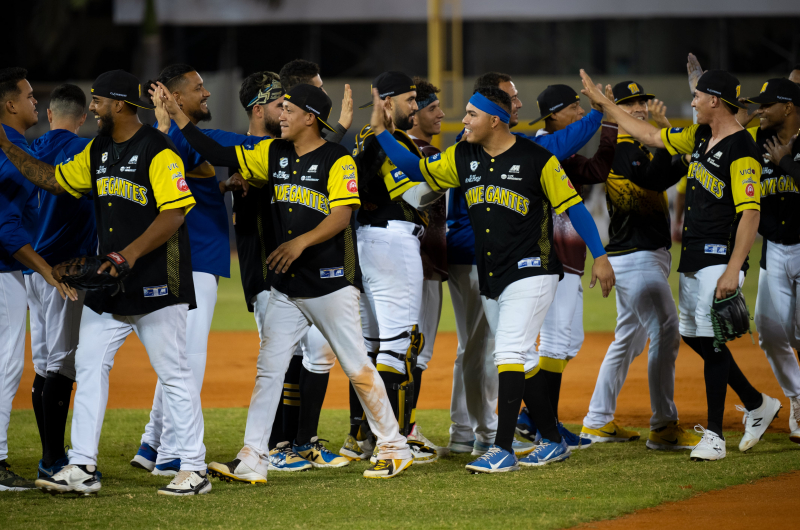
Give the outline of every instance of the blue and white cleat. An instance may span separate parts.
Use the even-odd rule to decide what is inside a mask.
[[[534,443],[538,443],[536,436],[538,432],[535,424],[528,414],[527,407],[523,407],[518,416],[515,432],[519,436]]]
[[[465,466],[467,470],[473,473],[498,473],[516,471],[520,470],[516,456],[503,449],[493,444],[483,456]]]
[[[475,439],[468,441],[456,441],[451,439],[448,445],[450,452],[459,454],[466,453],[471,453],[474,449],[475,444],[476,440]]]
[[[519,457],[525,456],[534,450],[537,444],[526,442],[522,442],[515,439],[512,442],[512,448],[514,452],[516,457],[521,458]]]
[[[137,453],[129,463],[134,467],[142,469],[152,472],[156,465],[157,455],[157,451],[147,444],[143,443],[138,450]]]
[[[292,450],[300,457],[311,463],[314,468],[335,468],[347,466],[350,462],[347,458],[331,452],[320,442],[327,442],[328,440],[319,439],[316,435],[308,443],[301,445],[292,444]]]
[[[274,449],[270,451],[268,458],[269,463],[268,468],[269,471],[287,471],[287,472],[308,470],[313,468],[312,463],[301,457],[294,452],[289,442],[280,442]]]
[[[151,473],[157,476],[176,476],[180,470],[181,460],[178,458],[161,464],[157,464]]]
[[[51,477],[60,471],[64,467],[69,464],[69,460],[66,455],[56,461],[53,465],[47,468],[43,467],[43,460],[39,461],[37,478],[39,479]]]
[[[582,438],[578,435],[571,432],[560,422],[557,425],[559,433],[565,441],[566,440],[567,444],[571,450],[587,448],[592,445],[592,440],[586,438]]]
[[[541,444],[537,446],[535,450],[527,456],[519,461],[519,464],[525,466],[542,466],[551,463],[565,460],[571,456],[571,451],[565,439],[562,436],[562,443],[551,442],[547,439],[543,439]]]

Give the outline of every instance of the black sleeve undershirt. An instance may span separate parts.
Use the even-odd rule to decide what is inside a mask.
[[[239,163],[235,146],[226,147],[221,145],[211,138],[204,134],[193,124],[190,121],[181,131],[184,136],[191,146],[196,151],[211,164],[215,166],[234,167],[238,167]]]

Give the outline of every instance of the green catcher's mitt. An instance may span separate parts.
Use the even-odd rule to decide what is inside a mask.
[[[729,341],[733,340],[740,337],[746,333],[751,333],[750,328],[750,315],[743,295],[738,287],[736,292],[729,297],[721,300],[714,298],[710,312],[712,324],[715,336],[714,345],[718,347]]]

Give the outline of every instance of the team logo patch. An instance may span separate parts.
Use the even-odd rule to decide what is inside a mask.
[[[519,173],[520,171],[520,165],[512,165],[508,172],[509,173]]]
[[[670,134],[675,134],[679,133],[683,131],[683,128],[677,127],[673,127],[675,128],[671,128],[669,131]]]
[[[128,163],[129,165],[133,165],[137,163],[138,161],[138,155],[133,155],[129,161]]]
[[[714,158],[719,159],[721,158],[723,152],[719,151],[714,154]]]
[[[179,191],[183,193],[188,192],[189,188],[184,178],[181,177],[176,180],[176,186]]]
[[[334,268],[326,268],[320,269],[320,278],[325,279],[344,277],[344,272],[343,267],[338,267]]]
[[[108,159],[108,152],[104,152],[101,157],[101,162],[105,163]]]
[[[753,184],[748,184],[746,187],[745,192],[748,197],[753,197],[754,195],[754,188]]]
[[[105,166],[101,166],[96,170],[96,174],[105,174],[106,172],[106,168]]]
[[[281,179],[284,180],[289,179],[289,174],[283,171],[273,172],[273,178],[277,179]]]
[[[727,245],[717,244],[705,244],[704,249],[704,254],[723,255],[727,255]]]
[[[145,298],[149,298],[165,296],[168,294],[168,285],[161,285],[159,286],[143,287],[144,295]]]
[[[478,182],[481,180],[481,176],[475,175],[470,175],[469,177],[465,179],[466,184],[467,183],[471,183]]]
[[[347,184],[347,190],[351,193],[357,193],[358,189],[356,181],[353,179],[354,180],[349,180]]]
[[[470,165],[470,169],[473,171],[474,171],[478,168],[479,164],[479,162],[477,161],[471,161]]]
[[[393,169],[390,173],[395,183],[399,183],[407,178],[405,174],[398,168]]]
[[[639,89],[636,83],[631,83],[628,85],[629,91],[630,89],[631,94],[635,94],[639,93]]]
[[[428,162],[432,162],[439,161],[441,158],[441,153],[436,153],[436,154],[430,157],[427,158]]]
[[[533,257],[529,258],[525,258],[519,261],[518,262],[518,269],[527,268],[537,267],[541,267],[541,259],[538,257]]]
[[[279,164],[281,168],[286,168],[288,165],[288,158],[284,157],[283,157],[279,159]]]
[[[737,85],[736,90],[736,97],[738,98],[740,95],[741,89],[740,85]]]
[[[317,171],[318,165],[313,165],[308,169],[308,173],[316,173]]]

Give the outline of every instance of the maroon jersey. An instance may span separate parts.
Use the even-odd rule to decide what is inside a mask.
[[[426,210],[428,217],[428,223],[421,241],[421,251],[424,279],[429,280],[433,279],[433,273],[438,273],[444,282],[448,279],[447,267],[446,222],[446,195],[443,195]],[[413,141],[420,149],[424,157],[429,157],[441,152],[439,149],[422,140],[412,137]]]

